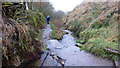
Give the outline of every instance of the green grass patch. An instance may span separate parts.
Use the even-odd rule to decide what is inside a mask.
[[[85,41],[86,40],[76,40],[77,43],[81,43]]]
[[[54,24],[51,24],[51,29],[53,30],[57,29],[56,28]]]
[[[49,36],[53,39],[57,39],[56,32],[54,29],[52,32],[51,30],[51,36]]]
[[[96,38],[91,38],[93,39],[89,39],[88,42],[83,45],[81,49],[85,50],[94,54],[98,56],[100,56],[104,58],[108,58],[114,60],[118,60],[118,59],[120,56],[120,54],[118,57],[118,54],[115,54],[105,50],[105,49],[103,48],[108,47],[110,48],[118,51],[118,46],[117,48],[118,45],[113,42],[106,41],[102,39],[98,38],[94,39]]]

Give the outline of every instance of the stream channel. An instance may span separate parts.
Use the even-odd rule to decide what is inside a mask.
[[[44,53],[42,55],[41,59],[38,60],[30,64],[30,66],[60,66],[62,65],[58,62],[56,61],[61,61],[64,65],[65,66],[113,66],[113,62],[107,59],[104,59],[98,56],[96,56],[83,50],[80,50],[80,48],[74,45],[76,45],[76,40],[71,34],[73,33],[68,30],[62,30],[69,33],[64,35],[62,40],[51,39],[49,36],[50,36],[50,32],[52,31],[49,24],[48,24],[44,30],[43,37],[44,41],[44,44],[49,45],[46,47],[50,50],[48,52],[48,50]],[[56,60],[58,56],[59,59],[59,56],[61,60]],[[52,54],[53,55],[56,57],[52,58],[54,57],[50,55]]]

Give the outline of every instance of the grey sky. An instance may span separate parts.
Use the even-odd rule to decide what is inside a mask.
[[[54,10],[60,10],[66,12],[72,11],[76,6],[83,2],[83,0],[48,0],[54,5],[52,6],[56,9]]]

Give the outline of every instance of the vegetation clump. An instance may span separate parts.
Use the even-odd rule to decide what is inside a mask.
[[[66,33],[58,28],[53,24],[51,24],[51,27],[52,29],[50,37],[53,39],[61,40],[63,37],[63,35],[67,34]]]

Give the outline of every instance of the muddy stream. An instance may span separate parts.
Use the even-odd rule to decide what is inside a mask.
[[[69,33],[64,35],[62,40],[59,41],[54,39],[50,39],[50,37],[49,36],[51,31],[52,31],[50,27],[50,25],[47,25],[45,29],[43,34],[44,44],[46,44],[49,46],[46,48],[49,48],[50,52],[53,53],[58,56],[64,60],[64,66],[113,66],[113,62],[109,60],[105,59],[102,58],[94,55],[90,53],[83,51],[85,50],[80,50],[80,48],[75,46],[76,42],[75,38],[71,35],[73,33],[67,30],[63,30],[66,32],[67,32]],[[53,59],[51,55],[47,53],[49,52],[47,51],[42,55],[41,59],[40,59],[36,61],[29,65],[32,66],[42,66],[40,65],[45,66],[60,66],[62,65],[55,60],[57,59]],[[45,58],[46,56],[46,60]]]

